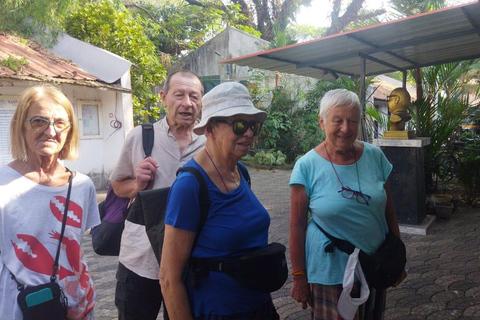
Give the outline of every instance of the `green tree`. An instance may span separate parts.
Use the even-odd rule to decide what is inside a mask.
[[[80,0],[25,0],[21,1],[17,0],[0,0],[0,25],[2,31],[12,32],[27,37],[31,37],[36,34],[52,42],[58,32],[64,30],[64,24],[67,14],[75,9],[84,2]]]
[[[220,5],[216,2],[206,1],[203,3],[191,3],[180,1],[169,1],[159,4],[153,4],[141,2],[137,2],[127,3],[126,6],[137,21],[143,25],[146,31],[148,36],[155,45],[158,51],[172,56],[172,58],[178,57],[185,53],[196,49],[209,39],[229,25],[256,36],[260,36],[260,32],[243,24],[246,18],[240,11],[238,5]]]
[[[121,4],[115,4],[107,0],[102,0],[87,3],[69,16],[66,22],[66,31],[71,35],[77,38],[119,55],[130,61],[136,66],[132,68],[133,112],[135,123],[144,122],[147,116],[158,118],[160,98],[154,91],[154,87],[164,80],[166,71],[159,58],[159,53],[146,35],[144,29]]]
[[[310,5],[311,0],[279,0],[275,1],[267,0],[229,0],[228,3],[236,5],[242,15],[242,24],[259,31],[263,40],[272,41],[275,37],[275,28],[279,31],[285,31],[288,25],[291,23],[301,6]],[[226,12],[228,11],[222,1],[213,1],[213,3],[207,0],[185,0],[189,4],[204,7],[212,5]]]
[[[387,12],[383,9],[378,9],[371,11],[362,10],[363,5],[366,0],[351,0],[344,10],[344,4],[342,4],[342,0],[333,0],[333,8],[331,14],[331,24],[326,31],[325,36],[339,33],[342,31],[354,29],[361,26],[365,26],[365,23],[358,25],[359,22],[364,21],[368,21],[370,25],[379,22],[375,18]]]

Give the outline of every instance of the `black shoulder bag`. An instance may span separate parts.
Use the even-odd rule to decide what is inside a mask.
[[[67,319],[68,298],[64,294],[56,280],[56,274],[58,267],[58,263],[61,245],[65,230],[71,191],[73,174],[67,169],[70,173],[68,189],[63,218],[61,231],[54,264],[52,276],[50,278],[50,282],[35,286],[26,287],[18,282],[14,275],[11,273],[11,278],[17,282],[17,288],[20,292],[17,297],[17,301],[22,311],[24,320],[60,320]]]
[[[382,290],[392,286],[400,277],[404,270],[406,263],[406,249],[404,244],[401,239],[397,237],[390,231],[386,236],[385,242],[380,247],[374,255],[367,255],[364,251],[360,250],[359,257],[360,263],[366,279],[369,285],[375,289]],[[331,244],[326,246],[325,252],[333,252],[334,247],[350,255],[354,252],[355,246],[348,241],[334,237],[328,233],[313,220],[317,227],[330,239]]]

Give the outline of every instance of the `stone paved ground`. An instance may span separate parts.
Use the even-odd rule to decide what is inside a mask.
[[[438,220],[434,222],[426,236],[402,234],[402,238],[406,244],[408,257],[407,268],[409,276],[401,286],[388,290],[385,320],[436,320],[459,319],[480,319],[480,209],[461,209],[454,213],[450,220]],[[289,215],[289,183],[290,171],[277,170],[273,171],[250,169],[253,190],[271,215],[270,240],[288,245]],[[115,276],[117,257],[99,256],[92,252],[90,236],[86,235],[83,247],[97,291],[96,319],[117,319],[117,314],[114,302]],[[309,319],[309,312],[303,309],[290,297],[291,277],[282,289],[272,294],[273,299],[282,320]],[[100,200],[105,193],[99,193]],[[158,319],[163,319],[160,315]]]

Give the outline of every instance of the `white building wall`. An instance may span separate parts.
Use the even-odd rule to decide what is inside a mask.
[[[73,170],[86,174],[91,177],[97,189],[105,189],[109,184],[108,178],[118,159],[126,136],[133,127],[133,121],[131,103],[131,94],[108,90],[101,90],[83,86],[62,84],[58,86],[61,90],[73,104],[77,119],[79,119],[79,101],[91,101],[100,103],[100,136],[90,137],[80,137],[80,157],[74,161],[64,161],[65,166]],[[0,166],[6,165],[12,160],[11,156],[9,130],[14,109],[7,110],[2,107],[5,99],[16,101],[15,106],[21,94],[27,87],[39,84],[38,82],[0,80]],[[81,122],[77,120],[77,128],[81,129]]]

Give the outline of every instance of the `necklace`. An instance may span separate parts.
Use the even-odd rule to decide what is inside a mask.
[[[348,187],[349,186],[345,187],[340,179],[338,174],[331,160],[328,150],[326,146],[326,143],[324,143],[324,147],[328,158],[331,165],[336,175],[337,179],[340,183],[342,187],[341,191],[338,192],[342,192],[344,190],[352,190]],[[363,195],[361,188],[359,179],[358,166],[357,162],[355,149],[353,145],[352,145],[354,156],[355,163],[356,169],[357,180],[359,191],[360,194]]]
[[[205,151],[207,155],[217,172],[227,192],[231,191],[228,189],[226,184],[224,180],[220,171],[210,155],[206,147],[205,150]],[[237,187],[238,187],[240,183],[235,179],[234,180],[234,181]]]

